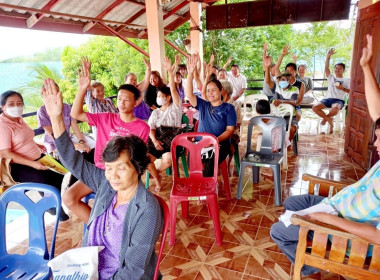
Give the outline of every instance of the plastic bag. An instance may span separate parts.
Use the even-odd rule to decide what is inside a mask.
[[[99,252],[105,247],[101,246],[90,246],[88,247],[84,247],[72,249],[65,252],[53,259],[48,262],[48,266],[51,268],[53,275],[54,280],[98,280],[98,256]]]

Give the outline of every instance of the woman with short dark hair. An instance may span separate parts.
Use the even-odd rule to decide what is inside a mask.
[[[141,181],[141,177],[149,162],[146,145],[143,140],[134,135],[128,136],[118,136],[108,142],[102,154],[102,158],[105,164],[105,171],[84,160],[83,155],[75,150],[64,127],[62,116],[62,97],[52,84],[52,80],[48,79],[44,81],[45,88],[43,92],[45,106],[52,121],[53,131],[55,138],[55,143],[62,160],[70,172],[90,188],[96,194],[94,203],[91,212],[88,216],[87,229],[83,242],[83,246],[101,246],[105,247],[99,254],[98,270],[100,279],[153,279],[157,258],[155,251],[155,245],[160,234],[162,226],[162,215],[159,203],[152,193],[145,189],[144,185]]]

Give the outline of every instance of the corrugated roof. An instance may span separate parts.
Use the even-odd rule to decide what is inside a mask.
[[[110,27],[122,36],[129,38],[146,38],[147,32],[141,32],[146,30],[145,2],[154,0],[80,0],[30,0],[26,1],[16,0],[0,0],[0,26],[3,26],[75,33],[83,33],[99,35],[111,35],[109,29],[108,31],[98,23],[102,23]],[[189,20],[189,0],[172,0],[161,7],[164,13],[164,25],[165,35],[174,30],[184,23]]]

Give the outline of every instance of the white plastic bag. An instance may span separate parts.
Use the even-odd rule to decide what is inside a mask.
[[[98,280],[98,256],[99,252],[105,247],[101,246],[90,246],[88,247],[84,247],[72,249],[65,252],[53,259],[48,262],[48,266],[52,268],[51,269],[53,274],[53,280]]]

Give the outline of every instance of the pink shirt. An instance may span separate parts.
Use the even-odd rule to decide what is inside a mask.
[[[11,120],[2,113],[0,116],[0,130],[1,134],[0,141],[0,150],[9,149],[13,152],[29,160],[36,160],[41,156],[41,152],[39,148],[33,139],[35,135],[33,130],[27,125],[21,117],[16,122]]]
[[[115,136],[124,136],[135,135],[139,137],[147,144],[150,129],[148,125],[144,121],[137,119],[129,123],[126,123],[122,121],[119,114],[109,113],[95,113],[97,114],[86,113],[90,125],[96,127],[96,142],[94,158],[96,166],[100,168],[105,169],[104,163],[102,160],[102,153],[108,141],[112,139]]]

